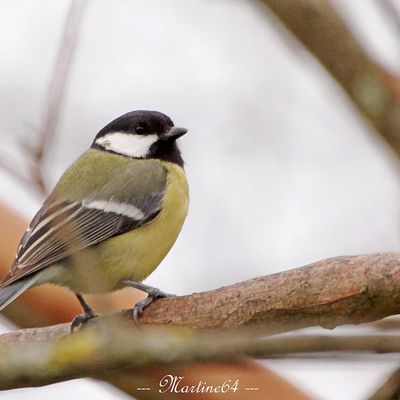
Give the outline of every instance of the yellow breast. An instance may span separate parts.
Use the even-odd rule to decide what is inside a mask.
[[[183,169],[174,163],[163,162],[163,166],[167,169],[168,184],[163,199],[161,211],[155,219],[143,226],[105,241],[93,248],[82,251],[73,256],[66,267],[57,273],[57,282],[69,287],[73,290],[82,293],[108,292],[122,287],[121,280],[128,279],[140,282],[153,272],[165,257],[175,242],[180,232],[187,214],[189,202],[189,193],[187,180]]]

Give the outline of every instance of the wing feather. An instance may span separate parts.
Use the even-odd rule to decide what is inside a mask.
[[[122,186],[124,191],[121,196],[116,195],[115,179],[105,178],[105,182],[101,190],[91,197],[79,202],[54,196],[48,199],[33,219],[30,226],[22,238],[10,273],[3,282],[0,287],[5,286],[21,278],[50,265],[57,263],[79,251],[146,224],[157,216],[161,209],[163,196],[166,185],[166,171],[156,171],[157,185],[148,189],[147,181],[152,178],[148,176],[143,179],[139,179],[134,168],[127,176]]]

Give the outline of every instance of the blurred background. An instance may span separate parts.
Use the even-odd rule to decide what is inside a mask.
[[[114,2],[99,0],[86,2],[83,8],[55,132],[43,158],[43,178],[50,189],[67,166],[90,145],[97,131],[117,116],[134,109],[149,109],[164,112],[178,125],[190,129],[181,142],[191,193],[190,212],[180,237],[168,257],[146,282],[169,292],[183,294],[211,289],[254,277],[288,269],[333,256],[400,250],[400,191],[398,162],[389,148],[357,112],[342,90],[318,62],[291,37],[268,10],[255,1],[233,0],[119,0]],[[31,166],[27,160],[41,133],[49,88],[71,4],[70,0],[51,1],[1,0],[0,5],[0,140],[0,160],[28,177]],[[327,400],[365,399],[399,363],[394,360],[353,360],[342,361],[270,361],[262,363],[316,398]],[[387,12],[377,0],[334,0],[333,5],[369,55],[394,75],[400,71],[400,17]],[[37,399],[95,396],[97,400],[129,397],[106,385],[87,380],[79,380],[36,389],[24,389],[0,393],[0,399]],[[44,198],[41,194],[3,167],[0,171],[0,201],[28,219],[32,218]],[[5,332],[13,327],[3,318],[0,328]],[[392,1],[394,6],[400,14],[400,2]]]

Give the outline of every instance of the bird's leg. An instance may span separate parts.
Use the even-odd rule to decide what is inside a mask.
[[[80,325],[84,323],[93,318],[99,317],[98,316],[98,314],[87,304],[82,295],[78,293],[74,293],[82,307],[84,314],[79,315],[74,318],[71,324],[71,333],[73,333],[76,328]]]
[[[145,292],[149,295],[145,299],[139,302],[134,306],[133,311],[133,318],[136,323],[140,317],[143,313],[144,309],[156,300],[160,298],[169,297],[173,297],[175,295],[164,292],[159,289],[142,283],[128,280],[121,281],[126,285],[137,289]]]

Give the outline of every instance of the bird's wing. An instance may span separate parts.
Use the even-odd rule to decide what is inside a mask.
[[[53,193],[45,203],[36,215],[22,238],[10,273],[3,282],[0,287],[5,286],[25,276],[61,261],[78,251],[100,243],[105,240],[142,226],[156,217],[161,209],[163,196],[167,184],[166,171],[159,163],[141,160],[130,165],[124,165],[117,169],[106,173],[100,190],[81,201],[75,201]]]

